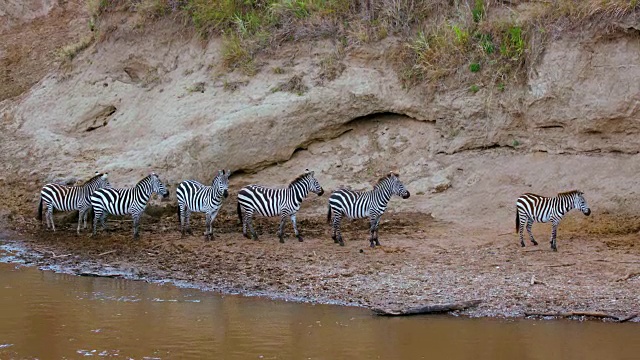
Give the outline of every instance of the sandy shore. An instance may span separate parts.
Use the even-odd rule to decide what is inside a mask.
[[[290,233],[285,244],[280,244],[275,235],[277,220],[257,218],[256,227],[261,236],[259,242],[243,238],[235,214],[223,213],[215,220],[215,240],[207,241],[200,235],[204,229],[203,220],[196,216],[193,225],[195,235],[182,238],[176,226],[176,219],[167,215],[160,220],[148,217],[143,220],[141,241],[131,240],[131,221],[109,221],[110,230],[91,239],[88,231],[77,237],[73,224],[62,225],[55,233],[43,229],[35,222],[12,223],[4,226],[10,231],[9,238],[17,241],[29,250],[19,255],[20,260],[39,266],[53,267],[77,274],[100,274],[150,280],[168,280],[216,291],[268,296],[282,299],[369,307],[402,308],[432,303],[442,303],[481,299],[482,304],[458,314],[473,316],[522,317],[527,313],[555,313],[575,311],[601,312],[621,317],[640,311],[640,236],[636,234],[601,236],[586,235],[569,224],[560,230],[557,253],[551,252],[546,241],[541,241],[541,246],[520,248],[515,234],[491,234],[484,231],[470,231],[434,221],[428,214],[398,215],[386,214],[380,231],[381,248],[368,248],[366,221],[345,223],[346,246],[340,247],[331,240],[327,224],[302,219],[299,224],[306,241],[298,242]],[[540,240],[547,238],[547,228],[536,231]]]

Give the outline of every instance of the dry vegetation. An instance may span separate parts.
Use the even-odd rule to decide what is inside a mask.
[[[555,1],[441,0],[160,0],[90,0],[88,4],[93,20],[98,24],[101,14],[113,11],[128,11],[136,13],[144,21],[170,15],[191,26],[203,37],[215,35],[224,37],[224,65],[229,70],[238,69],[250,77],[259,70],[255,62],[256,55],[283,42],[308,39],[331,38],[337,40],[346,49],[393,36],[401,40],[395,48],[389,49],[387,57],[405,85],[411,86],[426,80],[441,85],[464,85],[475,91],[484,86],[503,92],[506,85],[517,83],[525,78],[529,65],[536,62],[549,38],[578,27],[599,27],[603,30],[611,30],[615,20],[640,12],[638,0],[559,0]],[[323,62],[323,77],[330,81],[343,70],[337,58]]]

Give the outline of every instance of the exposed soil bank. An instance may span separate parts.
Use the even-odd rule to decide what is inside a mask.
[[[526,312],[555,312],[584,311],[603,312],[622,317],[638,311],[640,278],[638,235],[602,236],[585,236],[573,231],[570,224],[560,231],[559,252],[551,253],[546,242],[537,247],[520,248],[514,234],[496,235],[481,231],[467,232],[435,221],[426,214],[388,214],[381,228],[381,248],[368,249],[366,224],[362,222],[349,223],[345,232],[346,246],[340,247],[331,241],[327,225],[302,219],[301,228],[306,237],[301,244],[291,235],[285,244],[279,244],[274,234],[277,223],[260,218],[256,224],[261,237],[257,242],[243,238],[234,214],[224,213],[216,221],[215,240],[206,242],[202,236],[179,237],[174,218],[168,216],[155,223],[149,216],[143,224],[141,241],[131,241],[130,222],[109,221],[111,230],[92,239],[85,233],[76,238],[72,224],[62,226],[54,233],[41,229],[33,223],[20,225],[12,235],[33,252],[20,255],[26,262],[40,266],[57,266],[74,273],[109,273],[150,280],[169,279],[216,291],[268,296],[293,300],[372,307],[407,307],[430,303],[440,303],[479,299],[484,301],[477,307],[460,313],[469,316],[521,317]],[[196,234],[203,228],[202,218],[193,223]]]

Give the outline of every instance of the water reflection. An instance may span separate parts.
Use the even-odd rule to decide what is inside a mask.
[[[636,359],[640,351],[640,324],[609,324],[597,322],[543,321],[509,321],[486,319],[460,319],[449,317],[384,318],[372,316],[367,310],[332,306],[301,304],[235,296],[221,296],[196,290],[126,280],[71,276],[0,263],[0,358],[80,358],[84,356],[130,358],[303,359],[512,359]]]

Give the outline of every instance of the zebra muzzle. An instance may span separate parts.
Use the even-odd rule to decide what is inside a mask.
[[[317,194],[318,196],[322,196],[324,192],[325,191],[321,188],[319,192]]]
[[[225,189],[223,192],[223,197],[226,198],[228,197],[228,190]]]
[[[405,195],[402,196],[403,199],[406,199],[410,197],[410,193],[408,190]]]
[[[588,209],[582,213],[584,213],[584,215],[589,216],[591,214],[591,210],[589,209]]]

